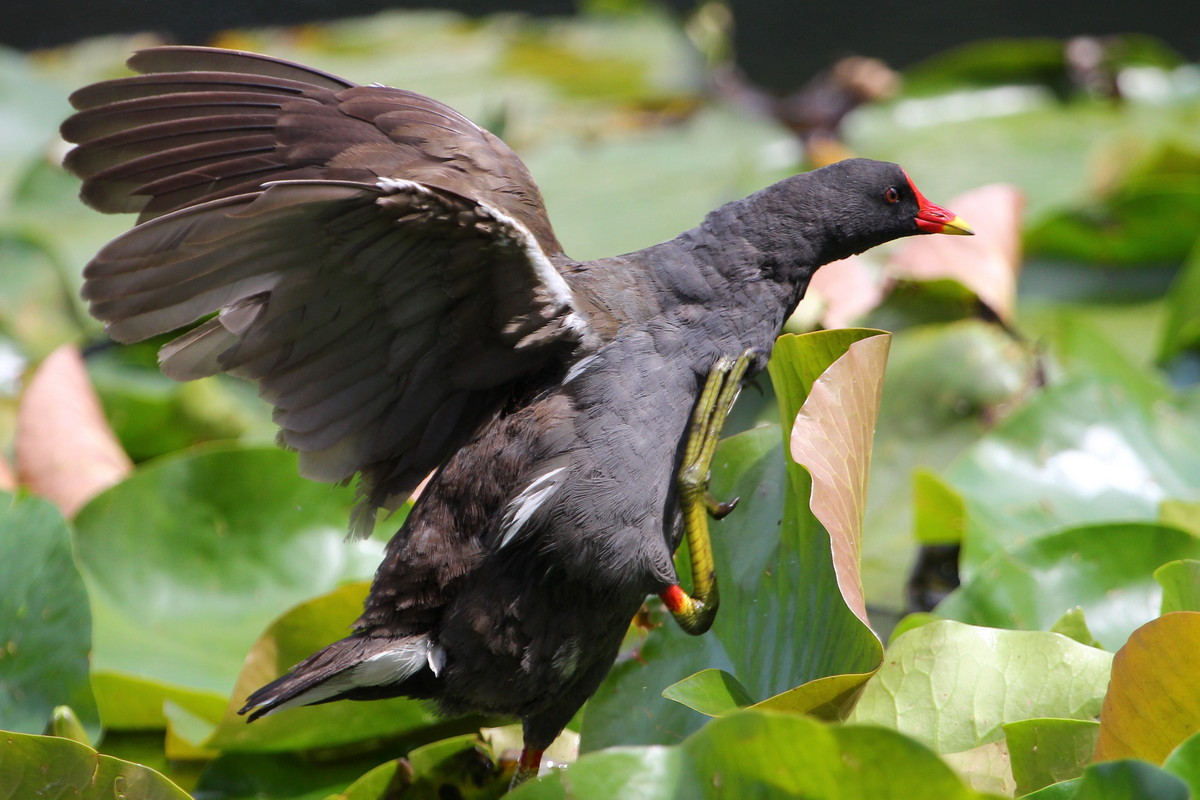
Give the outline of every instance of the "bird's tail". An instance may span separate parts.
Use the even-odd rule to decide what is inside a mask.
[[[345,699],[364,699],[405,694],[399,685],[426,668],[437,677],[445,662],[445,651],[426,634],[397,638],[373,636],[366,633],[358,633],[333,643],[294,667],[286,674],[251,694],[238,714],[249,714],[247,722],[284,709]]]

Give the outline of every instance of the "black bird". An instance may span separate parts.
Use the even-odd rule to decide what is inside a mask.
[[[963,221],[927,201],[897,165],[857,158],[790,178],[714,211],[697,227],[640,252],[582,263],[563,254],[525,165],[500,140],[434,99],[379,85],[361,86],[304,66],[246,52],[166,46],[137,52],[128,63],[139,75],[90,85],[71,96],[77,112],[63,124],[63,137],[77,144],[65,166],[83,179],[83,201],[104,212],[138,212],[138,225],[104,247],[86,267],[83,294],[114,339],[132,343],[216,314],[161,348],[163,372],[182,381],[225,372],[251,379],[274,407],[282,444],[299,452],[301,474],[322,481],[360,480],[352,531],[366,535],[379,508],[396,509],[428,473],[437,470],[388,548],[354,631],[251,695],[243,711],[250,719],[299,704],[403,695],[434,700],[448,713],[472,710],[521,717],[525,746],[515,781],[535,775],[541,754],[608,673],[627,625],[647,595],[658,593],[687,630],[700,633],[710,625],[717,598],[705,518],[731,509],[706,495],[708,464],[726,413],[743,380],[762,368],[775,338],[818,266],[896,238],[923,233],[970,233]],[[695,593],[681,589],[671,557],[686,531],[695,563]]]

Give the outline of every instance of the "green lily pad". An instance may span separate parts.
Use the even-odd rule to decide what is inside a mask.
[[[1188,787],[1181,779],[1147,762],[1129,759],[1091,765],[1086,769],[1075,790],[1072,800],[1143,800],[1150,798],[1157,800],[1189,800]]]
[[[665,697],[709,716],[725,716],[753,703],[753,698],[734,676],[722,670],[706,669],[668,687],[663,693]]]
[[[2,732],[0,736],[0,774],[5,776],[4,792],[8,798],[77,798],[81,800],[111,800],[115,797],[142,800],[190,800],[190,795],[156,771],[143,766],[98,753],[90,747],[65,738]]]
[[[1176,611],[1200,611],[1200,561],[1193,559],[1185,559],[1164,564],[1154,572],[1154,578],[1162,587],[1163,591],[1161,609],[1161,615]]]
[[[0,492],[0,632],[0,719],[7,730],[41,734],[58,706],[71,705],[90,737],[98,736],[100,721],[89,678],[89,654],[92,638],[92,617],[84,584],[73,559],[68,528],[60,513],[48,502],[35,498],[18,499]]]
[[[756,711],[745,711],[715,720],[680,745],[616,748],[586,755],[566,769],[522,786],[511,796],[516,800],[533,800],[537,798],[608,798],[615,797],[712,799],[717,797],[808,798],[815,800],[896,800],[923,797],[981,800],[995,795],[983,795],[966,786],[953,771],[924,746],[893,731],[863,726],[829,726],[802,716]]]
[[[247,651],[270,619],[316,592],[371,575],[382,552],[377,541],[346,543],[344,539],[352,491],[313,483],[297,477],[294,456],[274,449],[233,449],[209,448],[156,461],[137,470],[130,478],[94,499],[77,517],[77,554],[89,588],[94,618],[93,671],[106,691],[122,686],[136,693],[136,684],[155,684],[161,697],[175,698],[186,705],[190,694],[201,692],[217,698],[228,697]],[[122,716],[122,703],[102,701],[112,727],[144,726],[148,722],[142,714]]]
[[[1076,527],[998,551],[980,565],[963,585],[937,606],[938,615],[978,625],[1045,631],[1074,606],[1080,606],[1086,615],[1088,628],[1105,649],[1116,651],[1134,629],[1158,616],[1163,590],[1151,575],[1163,563],[1174,559],[1200,558],[1200,540],[1183,531],[1161,525],[1132,523]]]
[[[1003,738],[1003,724],[1040,717],[1092,719],[1099,713],[1108,683],[1112,655],[1052,633],[998,630],[944,621],[927,624],[898,637],[888,649],[883,666],[868,682],[861,698],[847,720],[852,723],[875,724],[899,730],[941,753],[961,752]]]
[[[1093,635],[1087,623],[1085,613],[1081,607],[1077,606],[1068,610],[1048,628],[1052,632],[1062,634],[1082,644],[1093,647],[1102,647]]]
[[[1023,395],[1034,373],[1030,352],[997,327],[974,320],[965,320],[944,325],[931,325],[905,329],[893,337],[872,457],[861,567],[868,606],[899,612],[906,610],[906,585],[914,559],[913,528],[936,530],[938,524],[962,525],[960,509],[947,508],[945,520],[940,524],[922,516],[928,508],[914,508],[914,474],[937,474],[949,490],[961,495],[961,488],[947,481],[943,473],[994,424],[994,420]]]
[[[1063,719],[1026,719],[1003,725],[1018,795],[1024,795],[1061,781],[1079,777],[1091,759],[1099,732],[1099,724],[1091,720]]]
[[[369,584],[364,582],[347,585],[294,607],[273,622],[250,648],[228,704],[207,731],[198,728],[194,742],[203,748],[228,752],[276,752],[325,748],[407,733],[429,724],[438,718],[425,703],[403,698],[365,702],[339,702],[291,709],[265,716],[251,724],[237,714],[247,696],[322,647],[347,635],[351,624],[361,612]]]
[[[1090,523],[1158,520],[1160,502],[1165,498],[1193,496],[1196,475],[1200,473],[1200,417],[1171,403],[1142,404],[1113,379],[1093,375],[1069,380],[1046,389],[965,452],[944,477],[967,500],[969,533],[965,541],[961,564],[965,581],[991,554],[1057,529]]]
[[[1179,746],[1175,748],[1163,763],[1163,769],[1184,780],[1187,784],[1190,790],[1192,798],[1200,796],[1200,734],[1193,734],[1183,741]]]

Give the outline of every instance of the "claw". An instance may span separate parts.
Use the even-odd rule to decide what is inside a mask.
[[[740,497],[735,497],[729,501],[723,502],[716,501],[711,495],[706,498],[706,505],[709,516],[716,520],[721,520],[734,510],[740,501]]]

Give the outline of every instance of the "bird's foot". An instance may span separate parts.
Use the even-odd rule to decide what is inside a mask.
[[[764,355],[757,349],[750,349],[736,357],[724,356],[717,360],[707,377],[691,421],[678,481],[684,525],[692,568],[693,592],[689,594],[676,584],[659,595],[685,632],[697,634],[707,631],[715,617],[719,601],[707,520],[709,516],[719,520],[729,514],[739,502],[737,498],[727,502],[716,501],[709,492],[711,463],[726,419],[739,393],[748,369]]]
[[[513,791],[516,787],[538,776],[542,761],[544,750],[540,749],[531,749],[526,747],[522,751],[515,771],[508,787],[508,791]]]
[[[691,635],[700,635],[708,631],[713,623],[720,603],[714,575],[709,590],[703,599],[690,595],[677,584],[673,585],[658,594],[682,630]]]

